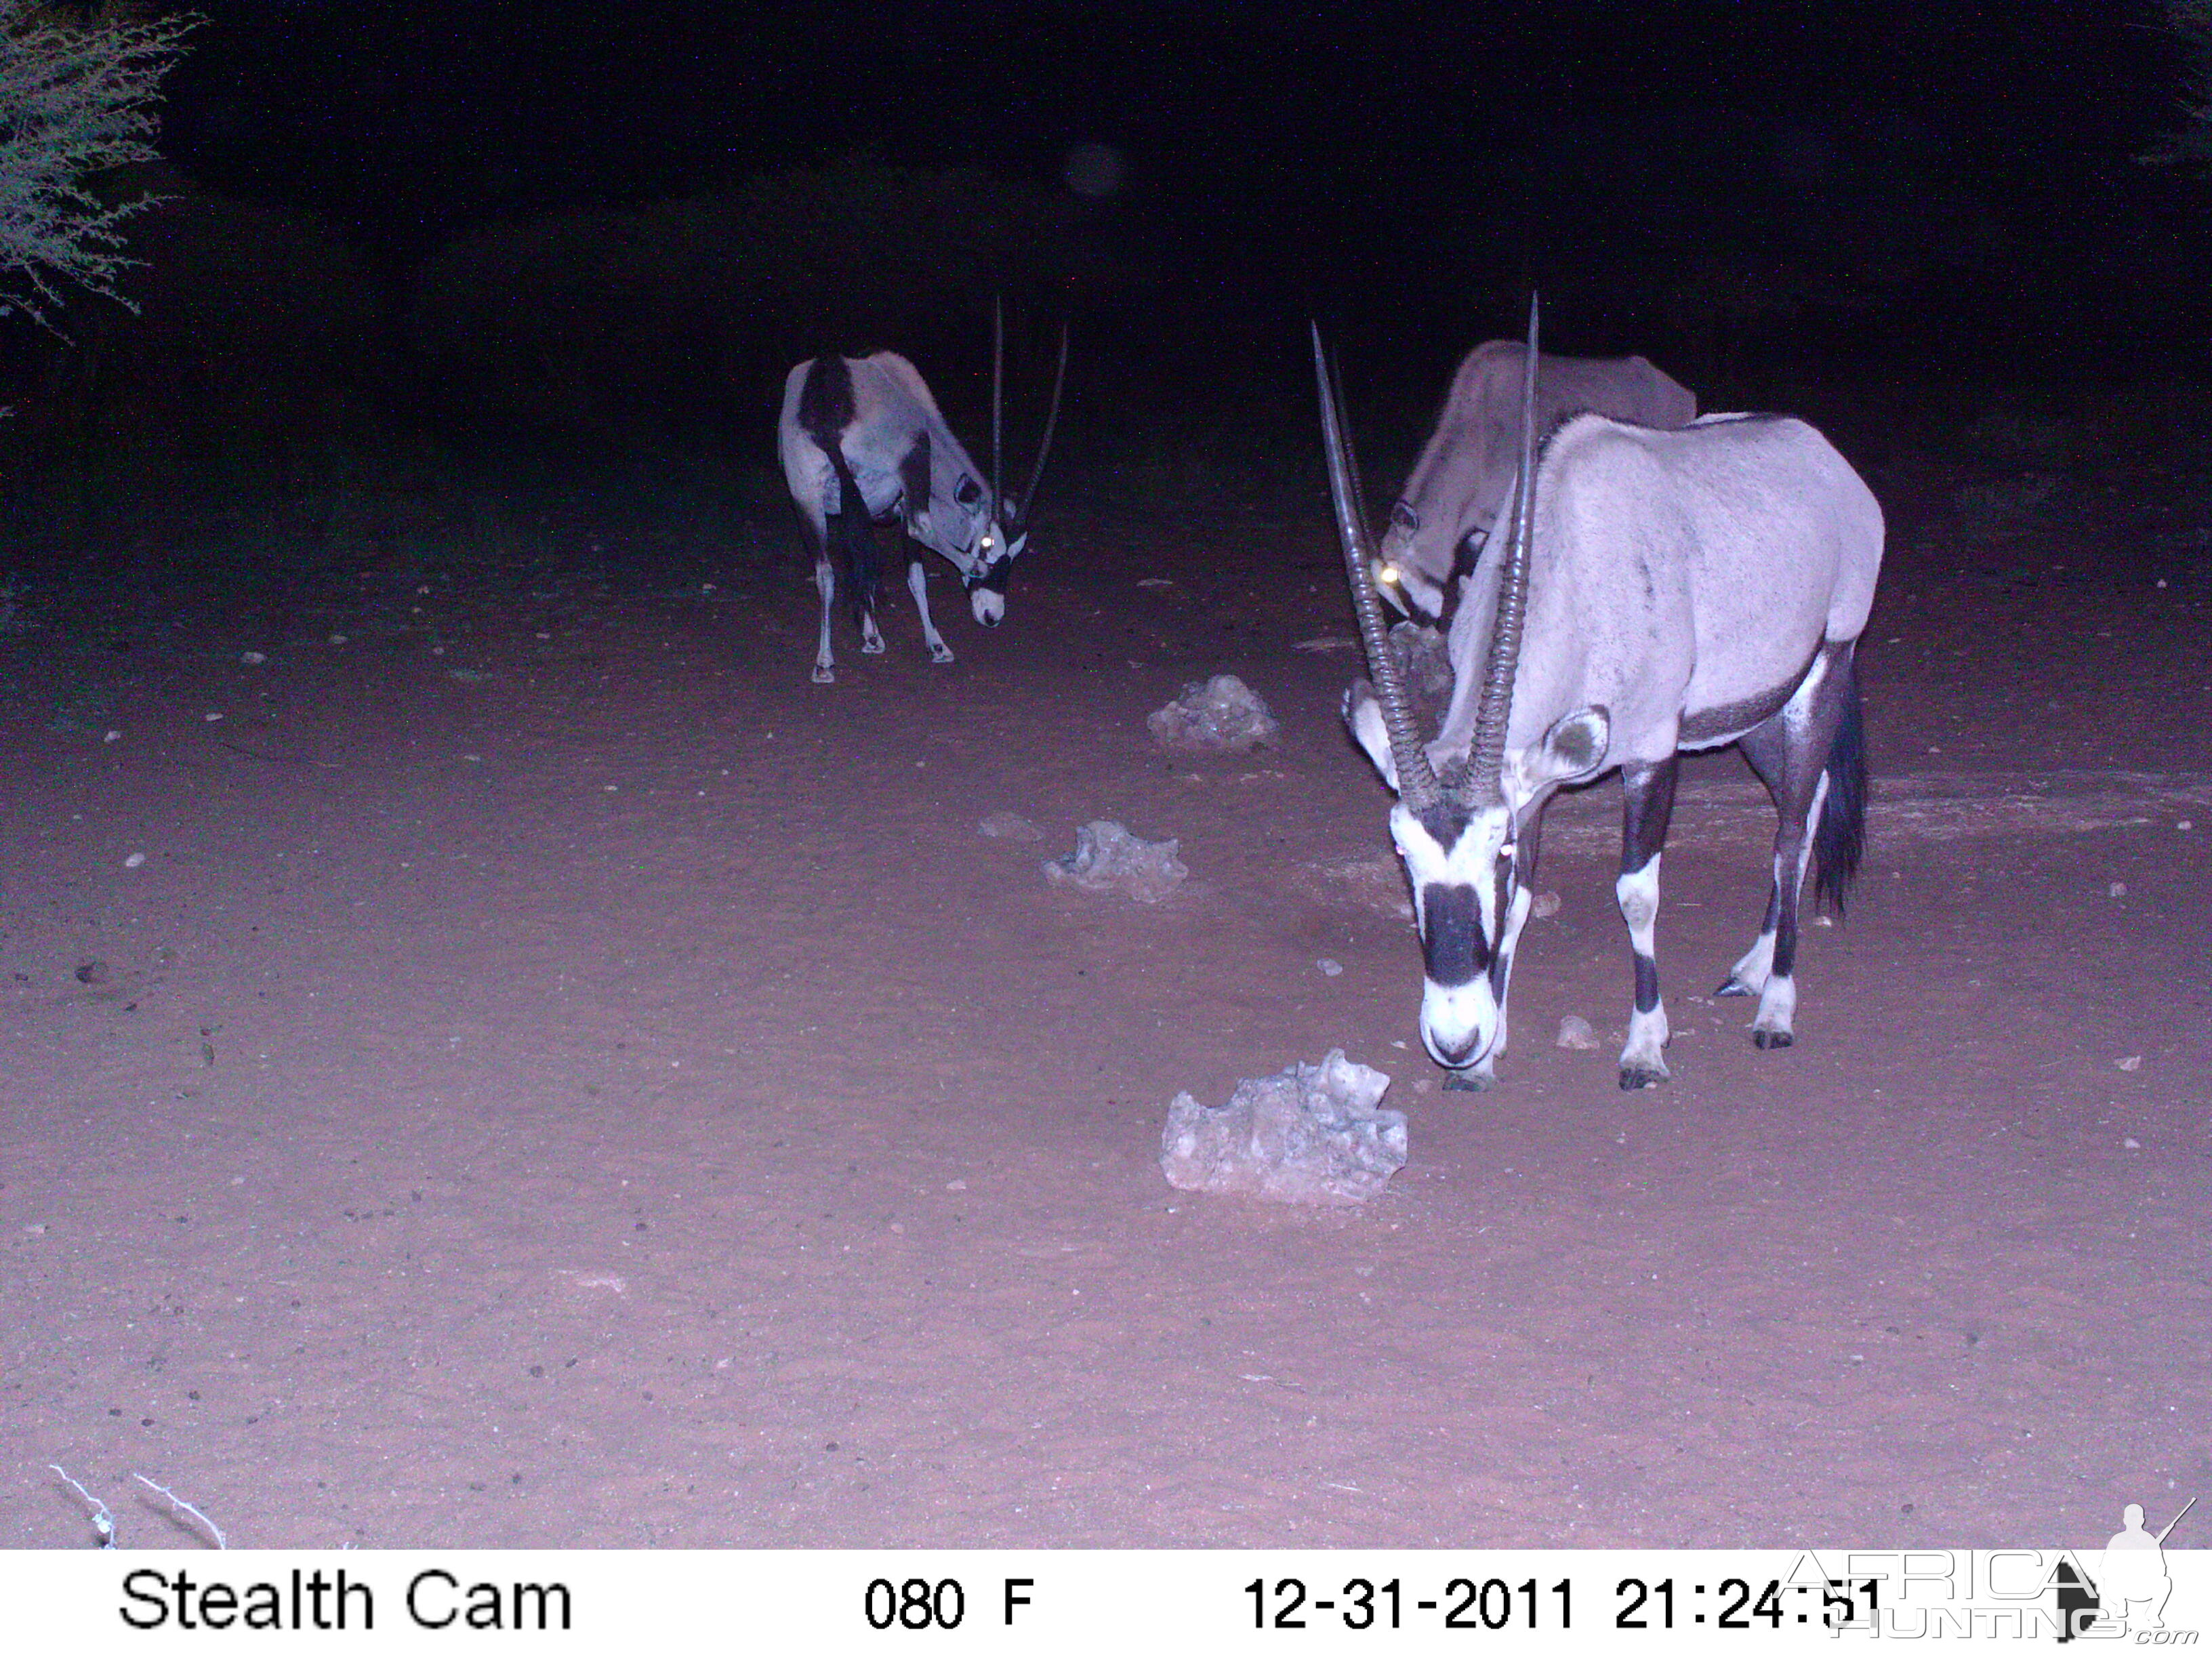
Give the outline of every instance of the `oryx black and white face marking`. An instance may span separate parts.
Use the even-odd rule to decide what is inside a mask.
[[[1512,812],[1504,805],[1483,809],[1465,818],[1446,809],[1419,817],[1401,802],[1391,811],[1391,833],[1413,890],[1425,966],[1420,1030],[1425,1046],[1439,1065],[1455,1070],[1478,1066],[1491,1055],[1503,1031],[1505,985],[1514,939],[1527,902],[1517,895]]]
[[[987,521],[970,556],[970,565],[963,578],[975,621],[985,627],[995,627],[1004,619],[1012,562],[1025,550],[1029,536],[1025,530],[1009,537],[998,520]]]

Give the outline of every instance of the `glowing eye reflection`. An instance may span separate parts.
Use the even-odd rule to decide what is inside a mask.
[[[1379,572],[1381,580],[1387,583],[1396,585],[1401,581],[1401,574],[1397,567],[1392,564],[1384,564]]]

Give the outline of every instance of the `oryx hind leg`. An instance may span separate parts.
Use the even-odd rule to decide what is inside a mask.
[[[1662,858],[1674,797],[1679,763],[1674,757],[1654,764],[1630,764],[1623,769],[1624,816],[1621,870],[1616,882],[1616,899],[1630,934],[1635,995],[1626,1042],[1620,1059],[1620,1085],[1625,1091],[1652,1086],[1669,1078],[1662,1053],[1672,1034],[1661,994],[1656,956],[1656,927]]]
[[[831,619],[836,592],[836,574],[825,549],[817,548],[815,559],[815,580],[822,604],[817,654],[811,675],[815,684],[834,684],[836,679],[831,642]]]
[[[1824,648],[1785,708],[1741,740],[1745,757],[1771,792],[1778,814],[1770,896],[1759,937],[1734,967],[1719,996],[1757,996],[1760,1003],[1752,1027],[1753,1042],[1762,1049],[1790,1046],[1794,1041],[1795,960],[1800,936],[1800,902],[1804,879],[1816,844],[1831,787],[1828,765],[1855,687],[1845,646]]]
[[[915,604],[925,641],[933,663],[947,664],[954,661],[954,654],[933,625],[927,598],[927,575],[920,547],[910,547],[908,556],[907,585]]]

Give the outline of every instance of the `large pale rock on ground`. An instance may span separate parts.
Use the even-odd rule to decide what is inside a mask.
[[[1261,699],[1234,675],[1221,674],[1204,683],[1188,684],[1176,699],[1147,716],[1147,726],[1161,747],[1177,753],[1242,753],[1259,745],[1274,746],[1279,736],[1280,726]]]
[[[1162,1169],[1170,1184],[1184,1190],[1255,1196],[1288,1202],[1340,1206],[1359,1203],[1380,1192],[1407,1158],[1407,1121],[1402,1113],[1378,1106],[1391,1079],[1377,1070],[1348,1060],[1340,1049],[1332,1050],[1318,1066],[1298,1062],[1273,1077],[1242,1081],[1225,1107],[1210,1109],[1183,1091],[1171,1103],[1163,1137]]]
[[[1042,870],[1048,881],[1099,893],[1118,894],[1140,902],[1157,903],[1176,890],[1189,874],[1179,858],[1179,840],[1148,842],[1115,821],[1094,821],[1078,830],[1076,850],[1067,857],[1043,861]]]

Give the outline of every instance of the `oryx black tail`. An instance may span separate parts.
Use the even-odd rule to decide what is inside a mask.
[[[1825,766],[1827,787],[1814,838],[1815,887],[1818,898],[1839,915],[1863,856],[1869,784],[1865,756],[1862,698],[1856,673],[1855,649],[1844,653],[1838,675],[1832,684],[1842,708]]]

